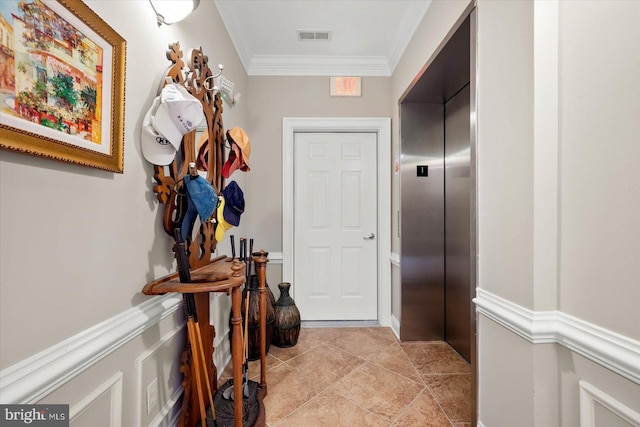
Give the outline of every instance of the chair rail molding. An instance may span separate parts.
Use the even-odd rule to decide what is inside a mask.
[[[557,343],[619,374],[635,383],[640,385],[640,342],[557,310],[549,311],[532,311],[483,289],[477,287],[477,296],[473,301],[476,305],[476,311],[530,342],[536,344]]]
[[[33,404],[118,349],[150,327],[172,314],[182,306],[182,296],[174,294],[152,298],[115,316],[22,361],[1,371],[0,372],[0,395],[3,404]]]

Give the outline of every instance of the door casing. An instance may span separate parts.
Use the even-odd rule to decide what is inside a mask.
[[[391,169],[391,118],[349,118],[341,117],[339,118],[283,118],[283,220],[282,275],[283,281],[292,283],[292,297],[295,298],[294,268],[295,262],[294,231],[294,134],[300,132],[372,132],[377,134],[377,146],[378,156],[376,173],[378,185],[377,203],[378,225],[377,235],[378,253],[377,267],[378,287],[378,323],[382,326],[390,326],[391,312]]]

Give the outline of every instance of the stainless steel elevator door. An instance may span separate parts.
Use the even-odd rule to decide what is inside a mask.
[[[470,168],[470,87],[468,84],[445,104],[445,242],[445,340],[468,361],[470,361],[471,331],[471,281],[470,277],[471,223],[470,209],[471,195]]]
[[[444,151],[444,106],[440,104],[415,104],[407,103],[401,105],[401,154],[401,257],[402,273],[400,333],[402,341],[425,340],[444,340],[444,171],[443,167]],[[417,176],[417,167],[428,167],[428,176]]]

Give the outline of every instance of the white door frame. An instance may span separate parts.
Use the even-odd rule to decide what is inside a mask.
[[[391,246],[391,118],[339,118],[283,118],[283,230],[282,275],[283,281],[292,283],[292,294],[295,299],[294,266],[294,155],[294,133],[299,132],[372,132],[377,134],[377,180],[378,184],[377,201],[377,207],[378,227],[377,231],[378,267],[377,271],[378,285],[378,321],[381,326],[390,326],[391,312],[391,266],[390,262]]]

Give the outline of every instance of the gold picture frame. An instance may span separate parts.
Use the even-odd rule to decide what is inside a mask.
[[[124,116],[126,41],[81,0],[1,0],[0,8],[0,34],[6,34],[0,41],[0,148],[119,173],[124,172]]]

